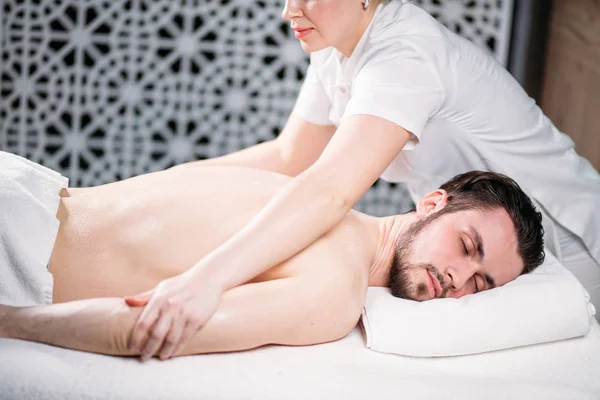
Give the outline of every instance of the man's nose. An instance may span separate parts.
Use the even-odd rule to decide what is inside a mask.
[[[452,290],[459,291],[464,288],[467,283],[473,276],[477,270],[477,264],[473,262],[463,262],[463,263],[450,266],[446,270],[446,274],[449,280],[450,285]]]

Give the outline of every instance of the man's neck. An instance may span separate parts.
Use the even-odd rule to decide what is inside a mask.
[[[377,229],[377,239],[373,259],[369,268],[369,286],[387,286],[390,268],[393,261],[396,250],[398,239],[402,234],[414,220],[414,212],[408,214],[398,215],[382,218],[377,218],[369,222],[374,224],[374,229]]]

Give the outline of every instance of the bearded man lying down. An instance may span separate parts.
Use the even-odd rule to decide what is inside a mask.
[[[149,338],[142,350],[129,345],[133,328],[145,302],[125,297],[154,288],[160,281],[185,273],[187,269],[246,225],[291,178],[270,172],[250,168],[197,166],[171,169],[96,187],[61,189],[56,217],[60,223],[51,253],[48,269],[54,280],[52,304],[28,307],[0,306],[0,336],[40,342],[72,349],[114,355],[136,355],[161,357],[245,350],[268,344],[307,345],[338,340],[350,332],[360,318],[368,286],[389,286],[395,296],[420,301],[443,297],[459,297],[501,286],[540,265],[544,258],[541,217],[528,197],[513,180],[501,174],[475,171],[459,175],[419,200],[413,212],[378,219],[352,210],[335,227],[296,255],[244,283],[225,292],[216,312],[205,326],[195,332],[183,348],[176,348],[168,335],[164,342]],[[31,168],[44,168],[31,162]]]

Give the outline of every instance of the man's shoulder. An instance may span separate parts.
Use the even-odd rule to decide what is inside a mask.
[[[352,215],[347,215],[340,223],[316,241],[307,249],[309,257],[315,260],[319,274],[323,274],[322,279],[337,280],[345,279],[349,285],[358,285],[351,290],[359,290],[362,286],[366,287],[368,283],[368,272],[370,264],[370,254],[364,231]]]

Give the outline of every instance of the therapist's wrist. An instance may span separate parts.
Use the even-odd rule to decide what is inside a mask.
[[[190,277],[190,279],[196,282],[200,285],[208,285],[212,288],[218,290],[221,294],[232,288],[230,277],[225,273],[225,268],[214,268],[208,263],[200,261],[186,272]]]

